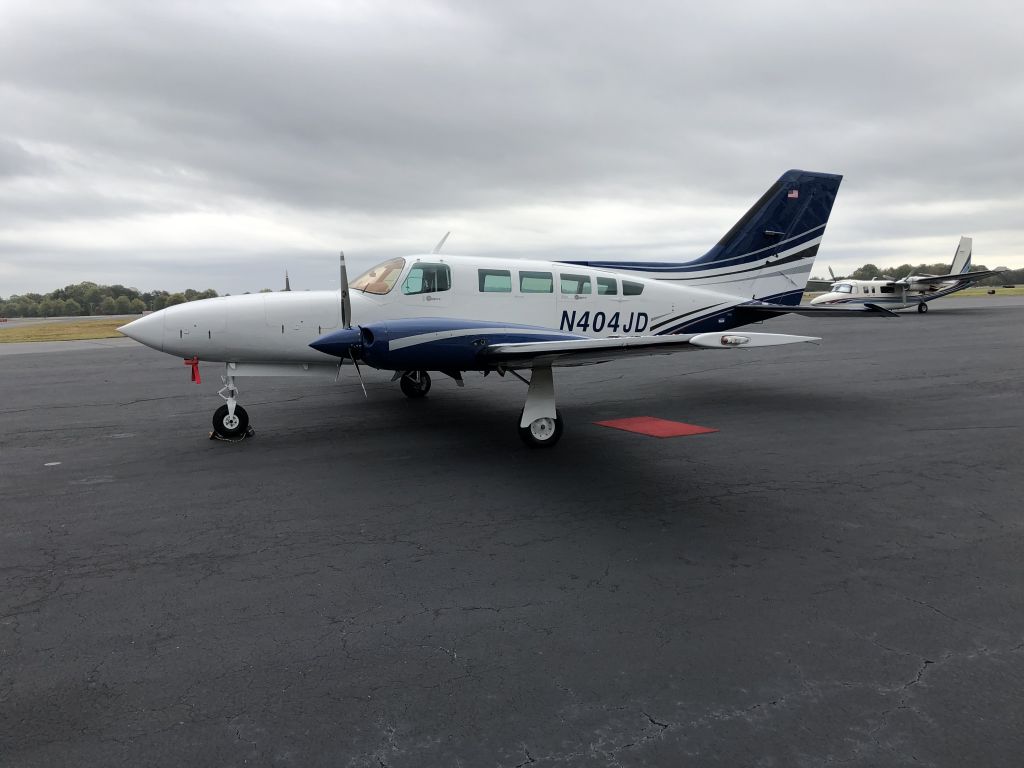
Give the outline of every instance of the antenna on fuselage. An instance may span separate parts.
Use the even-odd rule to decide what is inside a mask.
[[[433,254],[438,254],[441,250],[445,243],[451,233],[449,230],[434,247],[431,252]]]

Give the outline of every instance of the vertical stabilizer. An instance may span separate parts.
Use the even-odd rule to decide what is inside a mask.
[[[752,260],[790,248],[801,241],[821,239],[830,214],[843,176],[795,170],[790,170],[782,175],[720,240],[697,263],[710,265]]]
[[[686,265],[681,265],[669,279],[684,280],[689,284],[734,296],[792,305],[799,304],[828,221],[842,179],[841,175],[791,170],[783,174],[704,256]]]
[[[782,175],[727,232],[716,244],[701,257],[685,262],[578,261],[566,262],[632,273],[685,285],[709,289],[730,296],[792,305],[799,304],[821,241],[842,179],[842,175],[790,170]]]
[[[960,275],[969,272],[971,268],[972,250],[972,238],[962,235],[948,275]]]

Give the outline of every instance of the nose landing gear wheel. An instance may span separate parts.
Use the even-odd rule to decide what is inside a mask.
[[[526,445],[533,448],[552,447],[559,441],[563,431],[563,421],[560,411],[556,411],[556,418],[544,417],[536,419],[527,426],[518,428],[519,436]]]
[[[429,391],[431,387],[431,380],[429,374],[425,371],[420,371],[416,372],[408,372],[403,375],[400,380],[400,386],[403,393],[408,397],[414,399],[424,397]]]
[[[249,418],[244,408],[236,404],[233,416],[229,415],[229,410],[226,403],[217,409],[213,417],[213,428],[216,434],[222,437],[231,439],[240,437],[245,434],[249,424]]]
[[[926,313],[928,310],[927,304],[923,302],[920,302],[917,307],[917,313]]]

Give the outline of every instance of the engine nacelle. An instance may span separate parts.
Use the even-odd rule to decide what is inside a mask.
[[[375,368],[389,370],[468,370],[478,366],[477,355],[487,344],[488,340],[483,329],[480,335],[474,334],[464,321],[420,320],[412,319],[372,323],[360,327],[361,339],[361,357],[369,365]]]
[[[535,326],[495,322],[445,318],[410,318],[367,323],[355,328],[335,331],[318,338],[309,345],[316,350],[342,358],[354,357],[375,368],[394,371],[437,370],[448,371],[487,370],[491,364],[480,361],[480,352],[492,344],[501,344],[585,339],[585,337]]]

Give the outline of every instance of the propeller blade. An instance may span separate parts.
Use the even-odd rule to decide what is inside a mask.
[[[342,324],[344,328],[351,328],[351,307],[349,291],[349,286],[345,261],[344,252],[340,251],[339,274],[339,299]]]
[[[354,366],[365,397],[368,398],[368,396],[364,381],[361,374],[361,370],[357,360],[350,346],[349,355]],[[340,362],[339,364],[339,372],[340,370]]]
[[[829,265],[828,270],[830,275],[833,281],[837,279],[831,267]]]

